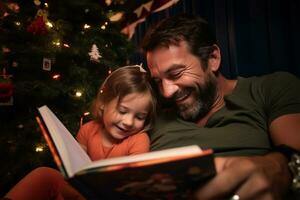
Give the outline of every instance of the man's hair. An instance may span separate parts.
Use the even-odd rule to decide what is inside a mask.
[[[92,113],[93,117],[97,120],[102,120],[103,114],[102,110],[104,106],[111,102],[113,100],[117,98],[117,102],[120,103],[124,97],[130,94],[137,93],[141,94],[145,94],[149,93],[151,97],[150,102],[150,109],[145,122],[145,126],[143,130],[149,130],[153,124],[155,118],[156,112],[156,100],[155,95],[150,83],[150,78],[148,74],[142,71],[140,67],[136,65],[131,66],[127,66],[119,68],[111,73],[106,79],[101,86],[98,91],[97,96],[92,106]]]
[[[211,31],[209,26],[207,22],[203,19],[197,16],[190,15],[184,14],[180,14],[182,15],[173,16],[165,19],[160,22],[150,29],[146,34],[143,41],[142,46],[143,51],[146,53],[160,47],[168,47],[171,45],[179,45],[179,42],[186,41],[188,45],[190,52],[199,58],[205,68],[207,67],[207,63],[210,56],[213,51],[216,47],[216,39],[215,34]]]

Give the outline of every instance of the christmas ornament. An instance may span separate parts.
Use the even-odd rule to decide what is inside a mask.
[[[93,44],[91,50],[88,54],[90,55],[90,60],[98,63],[100,62],[99,58],[103,58],[102,57],[99,52],[98,50],[98,46],[97,48],[96,44]]]
[[[46,24],[42,16],[38,16],[40,17],[35,18],[27,28],[27,32],[32,33],[34,35],[44,35],[48,33],[47,30]]]
[[[51,71],[51,59],[47,58],[43,58],[43,70],[47,71]]]
[[[0,76],[0,105],[12,105],[13,103],[13,84],[10,79],[11,76],[7,74],[6,75],[6,70],[7,69],[3,68],[2,73]]]
[[[13,94],[13,86],[12,82],[2,82],[4,83],[0,83],[0,101],[1,103],[10,101],[11,98]]]
[[[43,9],[39,9],[34,20],[31,22],[27,28],[27,31],[35,35],[44,35],[48,33],[47,26],[48,23],[52,24],[51,23],[48,19],[48,13],[47,11]]]

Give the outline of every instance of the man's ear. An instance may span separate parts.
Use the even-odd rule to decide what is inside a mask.
[[[219,70],[221,62],[221,57],[220,50],[218,46],[214,44],[213,47],[214,49],[210,56],[209,60],[208,61],[208,67],[212,70],[210,71],[217,72]]]

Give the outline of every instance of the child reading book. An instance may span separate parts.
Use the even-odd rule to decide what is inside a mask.
[[[151,126],[156,112],[156,101],[150,84],[148,80],[148,76],[140,66],[126,66],[118,69],[110,74],[99,89],[97,96],[92,107],[93,120],[83,125],[80,129],[77,135],[77,140],[93,161],[94,160],[144,153],[149,151],[149,139],[146,132]],[[63,176],[52,169],[46,168],[38,168],[30,173],[13,188],[7,193],[6,198],[13,199],[61,199],[64,197],[82,199],[84,198],[63,180]]]

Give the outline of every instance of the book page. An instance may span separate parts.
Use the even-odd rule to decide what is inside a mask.
[[[38,109],[42,117],[44,122],[46,125],[50,135],[55,144],[56,148],[60,155],[65,168],[69,177],[72,177],[75,173],[81,169],[81,167],[91,163],[91,161],[89,157],[76,140],[72,135],[50,109],[46,106],[43,106]]]
[[[150,152],[136,155],[126,156],[120,157],[110,158],[103,160],[95,161],[83,167],[82,170],[98,167],[102,167],[106,166],[119,164],[130,163],[141,161],[146,161],[150,160],[167,158],[176,157],[181,157],[185,156],[198,155],[202,153],[203,152],[199,146],[195,145],[192,145],[188,146],[180,147]]]

